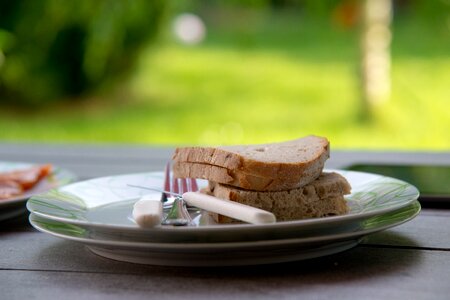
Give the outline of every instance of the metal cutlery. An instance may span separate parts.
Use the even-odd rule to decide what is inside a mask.
[[[185,203],[181,195],[185,192],[198,190],[198,186],[195,179],[186,179],[182,178],[178,179],[171,177],[170,170],[170,162],[166,166],[164,180],[164,190],[155,189],[149,188],[149,189],[161,192],[161,199],[157,199],[152,195],[146,195],[140,198],[134,205],[132,215],[137,224],[142,227],[152,227],[160,225],[167,225],[180,226],[193,225],[192,219],[188,211]],[[163,208],[168,207],[171,209],[163,220]],[[132,187],[145,188],[140,186],[128,185]]]
[[[164,188],[163,190],[156,188],[142,186],[128,185],[132,187],[141,188],[161,192],[162,194],[161,200],[149,199],[144,196],[134,205],[133,216],[141,216],[136,221],[140,226],[145,227],[156,226],[160,224],[164,225],[185,226],[193,225],[192,219],[187,209],[186,204],[214,213],[220,214],[226,216],[249,223],[256,224],[276,223],[276,217],[270,212],[250,206],[228,200],[215,197],[198,192],[198,186],[195,179],[182,179],[171,178],[170,169],[170,164],[167,164],[165,172]],[[163,203],[171,203],[171,207],[166,217],[162,220]],[[158,202],[159,204],[150,203],[144,204],[149,201]]]

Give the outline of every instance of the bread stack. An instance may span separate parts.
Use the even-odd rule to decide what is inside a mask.
[[[202,191],[219,198],[226,199],[266,210],[274,213],[278,221],[282,221],[345,214],[348,210],[344,195],[350,193],[350,186],[344,177],[336,173],[323,173],[324,162],[329,158],[329,141],[325,138],[314,136],[308,136],[300,139],[279,143],[238,146],[204,147],[187,147],[177,148],[173,157],[173,173],[176,178],[199,178],[208,180],[210,185]],[[216,214],[215,219],[221,223],[229,223],[235,221],[227,217]]]

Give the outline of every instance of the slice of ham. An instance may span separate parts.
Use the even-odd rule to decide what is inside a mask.
[[[45,164],[47,165],[42,165],[30,167],[30,168],[12,171],[0,173],[0,199],[6,199],[15,196],[19,195],[32,188],[42,179],[50,174],[52,170],[52,166],[49,164]]]
[[[19,195],[23,193],[23,190],[20,184],[16,182],[12,181],[1,181],[0,184],[0,200],[2,199],[6,199],[12,197],[16,195]]]

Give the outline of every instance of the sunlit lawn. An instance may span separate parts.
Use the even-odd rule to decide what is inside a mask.
[[[144,143],[161,144],[219,144],[264,142],[289,139],[309,134],[325,135],[337,148],[450,149],[450,28],[441,28],[414,26],[408,20],[400,22],[395,28],[393,45],[392,94],[390,101],[375,110],[371,119],[361,120],[357,75],[358,67],[357,30],[333,29],[330,23],[286,18],[278,22],[263,21],[250,32],[237,27],[227,30],[219,27],[210,31],[207,41],[197,46],[184,46],[169,40],[149,49],[142,58],[140,66],[129,80],[110,90],[102,91],[79,104],[66,104],[29,112],[0,108],[0,140],[23,141]]]

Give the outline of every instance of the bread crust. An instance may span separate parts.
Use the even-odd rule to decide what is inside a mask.
[[[235,172],[240,172],[258,177],[267,178],[288,178],[302,174],[311,174],[308,183],[315,179],[323,168],[325,162],[329,157],[329,141],[325,138],[312,135],[287,142],[253,145],[210,147],[182,147],[176,149],[173,157],[174,163],[188,162],[221,167]]]

